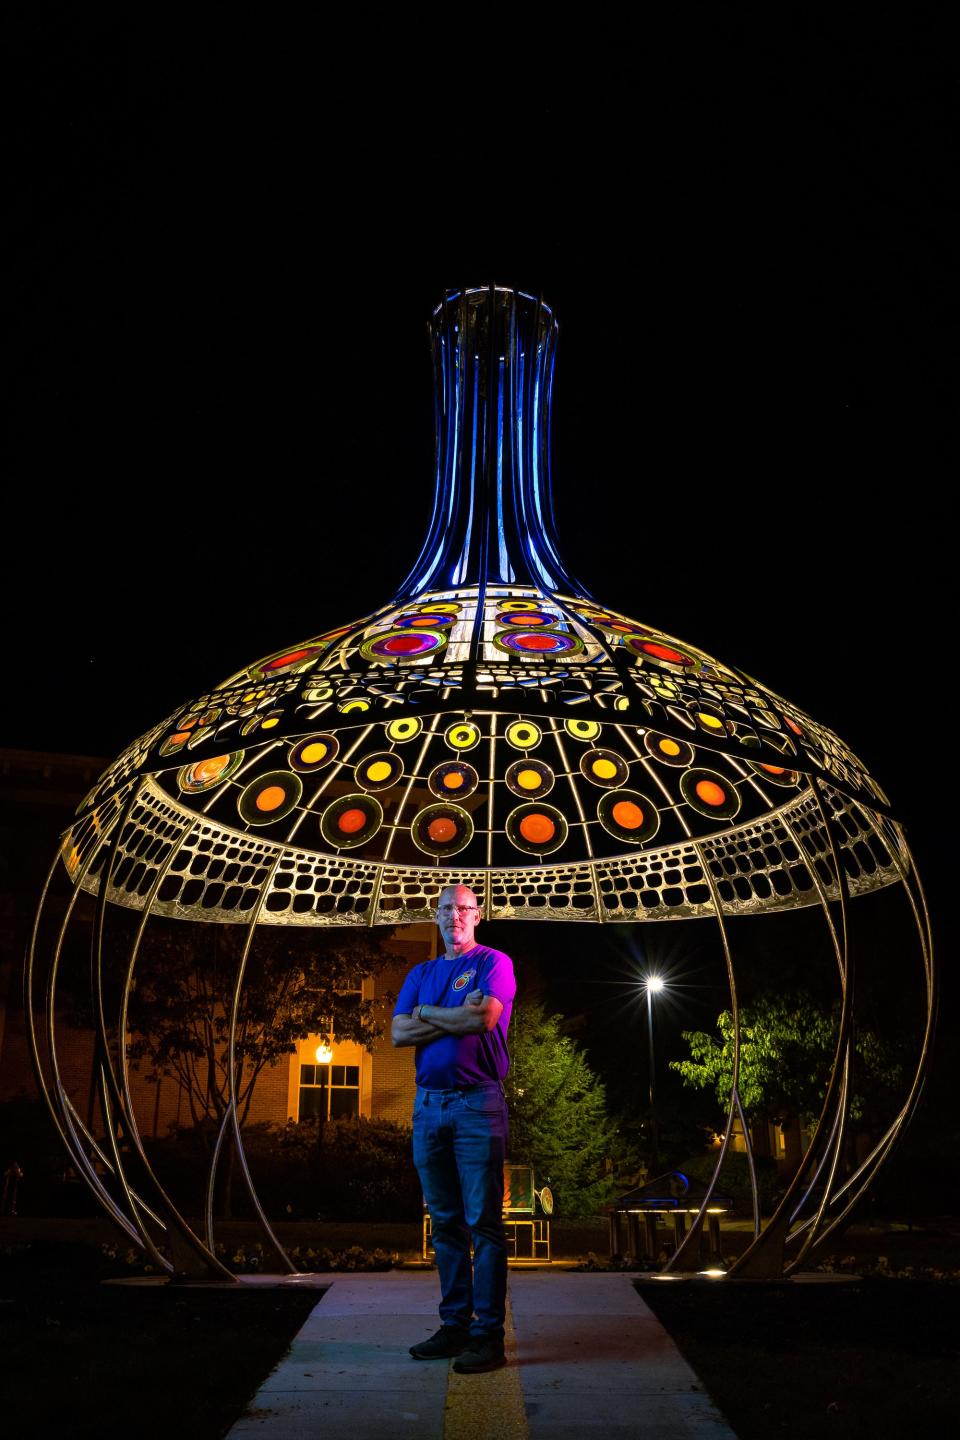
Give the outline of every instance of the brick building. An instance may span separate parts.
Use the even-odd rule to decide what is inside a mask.
[[[95,758],[0,749],[0,915],[4,920],[0,945],[0,1102],[21,1094],[36,1095],[19,988],[22,964],[35,907],[59,837],[79,802],[108,762]],[[299,1040],[297,1051],[264,1068],[258,1079],[247,1121],[280,1123],[319,1113],[328,1116],[357,1115],[409,1123],[415,1090],[413,1050],[392,1048],[388,1026],[371,1053],[352,1041],[327,1047],[322,1034],[306,1034]],[[175,1077],[165,1077],[156,1085],[132,1069],[131,1090],[138,1126],[145,1136],[165,1135],[171,1126],[192,1124],[189,1098]],[[58,1026],[58,1063],[64,1085],[82,1119],[99,1129],[99,1119],[92,1091],[93,1031],[62,1024]],[[382,943],[392,962],[373,979],[364,982],[362,998],[373,1001],[397,991],[408,968],[435,954],[436,933],[431,925],[413,925],[390,931]]]

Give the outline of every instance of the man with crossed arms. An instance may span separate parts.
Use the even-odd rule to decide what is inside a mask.
[[[409,1350],[417,1360],[457,1357],[453,1368],[464,1375],[492,1370],[504,1364],[504,1330],[507,1272],[506,1244],[502,1220],[503,1171],[508,1135],[508,1120],[503,1082],[509,1068],[507,1034],[516,986],[512,962],[506,954],[477,944],[474,933],[481,916],[476,894],[466,885],[447,886],[438,899],[437,920],[446,951],[411,970],[401,987],[392,1022],[393,1046],[416,1046],[417,1089],[413,1115],[413,1154],[432,1224],[432,1236],[441,1286],[440,1331]]]

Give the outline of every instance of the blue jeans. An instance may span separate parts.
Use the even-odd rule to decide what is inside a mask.
[[[503,1339],[507,1277],[507,1252],[502,1220],[503,1171],[508,1135],[507,1105],[499,1086],[460,1091],[417,1089],[413,1118],[413,1155],[431,1220],[433,1241],[442,1292],[439,1314],[442,1322],[481,1335]],[[470,1258],[471,1236],[473,1243],[473,1267]]]

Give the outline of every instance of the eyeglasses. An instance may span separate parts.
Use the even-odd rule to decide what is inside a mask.
[[[447,905],[438,906],[437,913],[442,916],[451,916],[455,910],[461,916],[468,914],[472,911],[478,911],[479,907],[475,905]]]

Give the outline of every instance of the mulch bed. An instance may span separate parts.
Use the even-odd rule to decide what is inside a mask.
[[[872,1278],[859,1281],[798,1283],[637,1282],[637,1288],[679,1346],[741,1440],[807,1440],[825,1435],[854,1440],[936,1433],[954,1433],[960,1409],[960,1285],[941,1281]]]
[[[90,1246],[39,1245],[26,1256],[7,1257],[0,1268],[0,1389],[5,1433],[20,1440],[45,1440],[68,1436],[73,1440],[108,1440],[121,1436],[147,1440],[214,1440],[230,1429],[322,1296],[322,1290],[283,1290],[240,1285],[212,1289],[103,1285],[101,1280],[111,1269]]]

